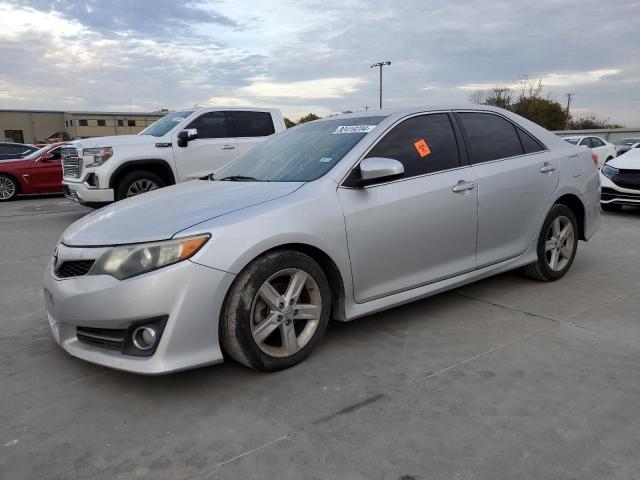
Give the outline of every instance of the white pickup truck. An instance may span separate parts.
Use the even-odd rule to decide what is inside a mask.
[[[77,140],[62,148],[63,190],[67,197],[82,204],[97,208],[108,203],[169,185],[206,176],[257,145],[270,135],[286,130],[282,114],[276,109],[243,108],[195,108],[171,113],[155,122],[137,135],[101,137]]]

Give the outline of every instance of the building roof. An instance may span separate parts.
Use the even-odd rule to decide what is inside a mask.
[[[137,112],[133,111],[129,112],[101,111],[81,111],[59,110],[42,110],[20,109],[0,109],[0,113],[6,112],[9,113],[48,113],[61,114],[84,115],[120,116],[164,116],[171,111]]]

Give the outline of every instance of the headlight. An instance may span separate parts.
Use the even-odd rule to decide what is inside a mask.
[[[87,165],[87,167],[96,167],[101,165],[107,161],[113,155],[113,151],[112,147],[102,147],[100,148],[87,148],[83,150],[83,156],[88,156],[93,157],[93,162]]]
[[[601,171],[604,176],[608,178],[612,178],[616,176],[619,172],[619,169],[616,168],[606,164],[602,167]]]
[[[121,280],[152,271],[190,258],[209,240],[210,235],[206,234],[166,241],[126,246],[114,247],[101,255],[90,270],[89,275],[110,275]]]

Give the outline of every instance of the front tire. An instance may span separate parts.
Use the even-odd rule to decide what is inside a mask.
[[[257,370],[275,371],[290,367],[304,360],[316,346],[324,335],[330,317],[331,293],[327,279],[322,269],[312,258],[300,252],[291,250],[278,250],[266,254],[255,260],[239,274],[227,295],[220,321],[220,335],[222,347],[227,354],[240,363]]]
[[[16,181],[16,180],[9,176],[4,174],[0,174],[0,202],[9,201],[15,199],[15,198],[19,192],[19,186]]]
[[[537,280],[548,282],[560,279],[568,272],[574,260],[576,254],[578,241],[578,223],[572,210],[565,205],[556,204],[551,209],[544,223],[538,240],[537,247],[538,260],[524,268],[524,272],[530,277]]]
[[[166,186],[165,182],[156,174],[149,171],[142,170],[129,173],[122,178],[116,187],[115,196],[116,201],[134,196]]]

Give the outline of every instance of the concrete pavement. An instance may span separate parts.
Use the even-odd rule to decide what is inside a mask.
[[[333,323],[317,351],[301,365],[275,374],[256,373],[232,362],[164,377],[142,377],[105,369],[69,357],[51,340],[43,306],[40,278],[60,234],[72,222],[90,211],[56,196],[24,199],[0,205],[0,479],[23,479],[301,479],[640,479],[640,209],[603,215],[603,227],[589,244],[581,242],[573,268],[565,278],[553,284],[537,283],[513,272],[346,324]]]

